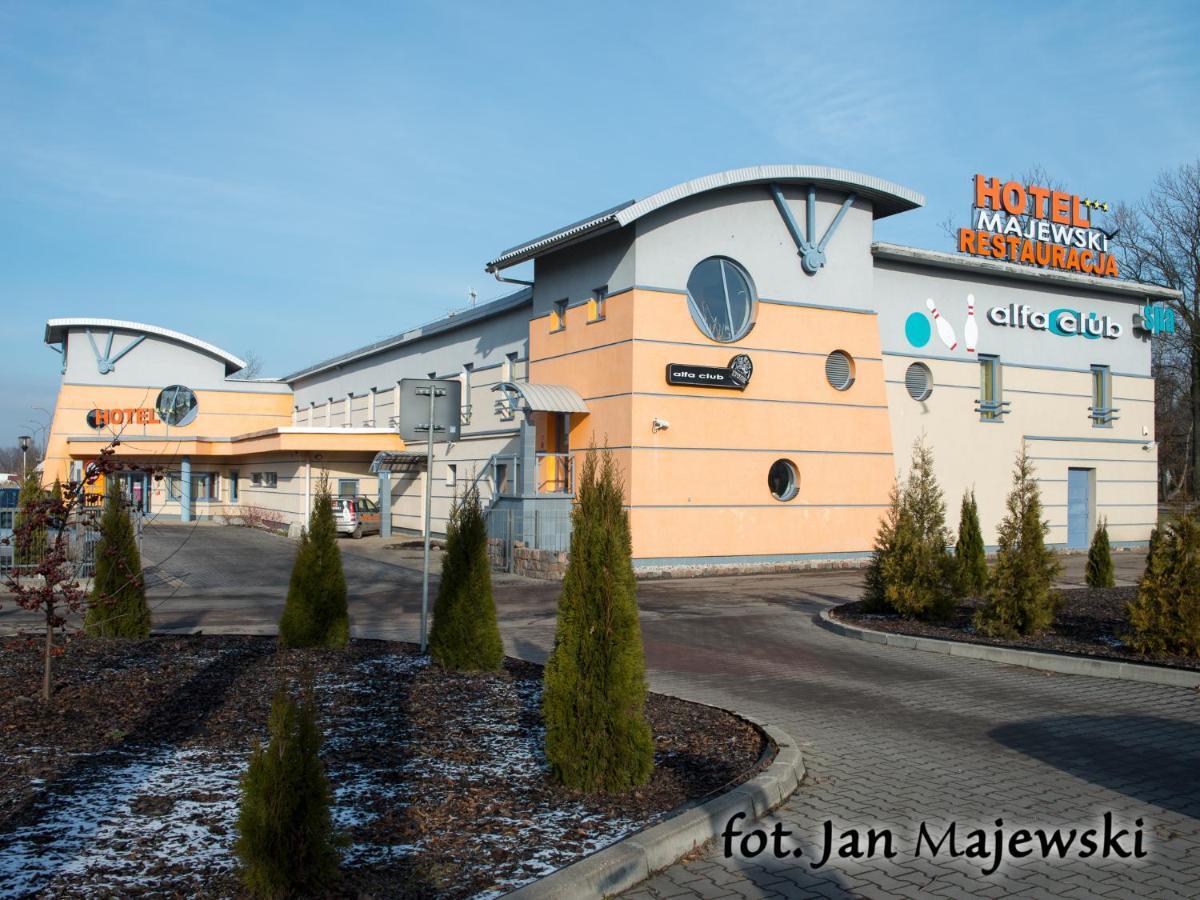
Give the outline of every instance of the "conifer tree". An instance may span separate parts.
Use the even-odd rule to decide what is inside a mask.
[[[431,656],[447,669],[466,671],[497,670],[503,661],[503,646],[497,623],[490,576],[486,525],[477,488],[472,483],[460,496],[452,509],[447,528],[446,544],[429,641]]]
[[[901,513],[901,489],[898,482],[894,482],[891,491],[888,512],[881,518],[875,540],[873,552],[865,573],[862,601],[865,611],[873,613],[895,613],[888,601],[883,571],[887,559],[894,550]]]
[[[151,614],[146,600],[144,578],[137,542],[130,516],[115,482],[109,482],[100,525],[101,537],[95,552],[95,573],[84,624],[86,633],[92,636],[107,637],[140,638],[150,635]]]
[[[983,633],[999,637],[1012,637],[1040,632],[1052,624],[1061,600],[1052,586],[1059,570],[1059,564],[1052,551],[1045,546],[1045,537],[1049,526],[1042,518],[1040,491],[1026,447],[1023,442],[1014,470],[1013,485],[1006,502],[1006,514],[1001,524],[998,537],[999,548],[988,590],[987,603],[975,614],[976,625]]]
[[[13,525],[14,532],[22,527],[22,521],[28,521],[32,527],[27,544],[16,551],[14,561],[18,567],[36,567],[46,552],[48,535],[46,527],[32,518],[26,519],[23,511],[31,510],[44,499],[45,494],[41,487],[40,478],[36,471],[30,470],[21,478],[18,499],[18,508]]]
[[[543,706],[546,727],[545,752],[554,776],[567,787],[588,792],[620,792],[646,783],[653,769],[653,740],[644,716],[646,684],[628,518],[623,506],[623,489],[611,451],[591,448],[584,459],[572,516],[570,555],[559,604],[554,648],[545,668]]]
[[[308,527],[302,535],[292,572],[284,611],[279,622],[279,639],[282,646],[291,648],[319,646],[341,648],[348,644],[349,632],[346,584],[337,536],[335,519],[327,474],[322,472],[309,517]]]
[[[301,704],[296,704],[282,687],[274,696],[269,722],[269,746],[256,745],[241,781],[242,796],[237,823],[236,853],[242,864],[241,879],[252,895],[268,898],[324,895],[338,878],[338,854],[331,816],[331,792],[320,757],[321,737],[316,721],[311,686],[307,684]]]
[[[1115,574],[1106,522],[1102,520],[1098,525],[1088,552],[1085,574],[1087,585],[1092,588],[1110,588],[1115,586]]]
[[[1132,647],[1139,652],[1155,655],[1164,654],[1200,656],[1200,523],[1190,514],[1152,533],[1145,574],[1140,582],[1136,598],[1129,606],[1129,617],[1134,633],[1127,638]]]
[[[960,513],[960,521],[955,551],[955,559],[957,571],[957,588],[960,594],[966,596],[979,596],[986,590],[988,576],[988,569],[985,549],[974,491],[970,490],[964,493]]]
[[[932,451],[923,437],[915,442],[910,470],[902,493],[892,552],[888,554],[881,567],[887,603],[901,615],[910,618],[945,619],[954,611],[953,577],[954,573],[953,559],[948,553],[949,533],[945,525],[945,508],[942,491],[936,480]]]

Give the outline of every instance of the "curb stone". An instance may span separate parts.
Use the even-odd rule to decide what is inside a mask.
[[[805,776],[805,770],[799,749],[792,736],[777,727],[741,714],[743,719],[759,727],[777,747],[775,759],[761,774],[721,795],[623,839],[581,860],[505,895],[510,900],[571,900],[604,897],[627,890],[699,847],[718,837],[729,818],[740,812],[746,814],[745,824],[755,821],[780,805],[795,791]]]
[[[833,618],[829,609],[820,611],[818,623],[821,627],[843,637],[900,648],[996,662],[1004,664],[1070,675],[1081,675],[1159,685],[1190,688],[1200,688],[1200,672],[1144,664],[1105,660],[1091,657],[1065,655],[1046,651],[1020,649],[967,642],[914,636],[873,630]]]

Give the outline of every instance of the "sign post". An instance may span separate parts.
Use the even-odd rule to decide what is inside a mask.
[[[422,597],[419,647],[423,655],[427,649],[431,537],[431,521],[433,478],[433,454],[435,439],[440,433],[442,440],[453,441],[458,435],[461,413],[461,382],[447,379],[402,379],[401,384],[401,407],[399,411],[399,431],[406,441],[424,437],[426,441],[426,487],[424,501],[424,540]],[[422,410],[417,421],[410,421],[419,404]],[[427,406],[417,398],[428,398]]]

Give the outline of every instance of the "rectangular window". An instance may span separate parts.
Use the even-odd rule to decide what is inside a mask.
[[[338,496],[343,497],[354,497],[358,496],[359,486],[359,479],[349,479],[339,478],[337,484]]]
[[[229,473],[230,483],[230,503],[238,503],[239,491],[239,484],[238,486],[239,474],[236,470]]]
[[[603,321],[606,317],[606,313],[605,309],[607,296],[607,285],[594,290],[588,304],[588,323]]]
[[[263,482],[263,473],[259,472],[251,473],[251,485],[257,487],[261,487]]]
[[[1092,379],[1092,405],[1090,410],[1093,427],[1110,427],[1115,418],[1116,410],[1112,408],[1111,379],[1111,372],[1109,367],[1105,365],[1092,365],[1091,369]]]
[[[4,529],[9,530],[13,529],[14,515],[13,511],[0,512],[0,529]]]
[[[566,329],[566,316],[568,300],[564,299],[555,302],[553,308],[552,314],[551,331],[560,331]]]
[[[1004,411],[1005,404],[1002,398],[1002,391],[1000,361],[998,357],[981,355],[979,359],[980,365],[980,383],[981,387],[978,405],[981,421],[1001,421]]]
[[[220,499],[220,479],[218,473],[204,472],[193,472],[191,476],[191,500],[195,502],[212,502]],[[182,473],[177,471],[169,473],[167,481],[168,495],[170,499],[178,501],[182,496]]]
[[[497,496],[504,496],[509,494],[508,473],[508,463],[495,462],[494,467],[494,494]]]
[[[460,410],[461,424],[470,424],[471,414],[471,379],[473,368],[473,363],[465,363],[461,375],[461,405]]]
[[[262,475],[263,480],[262,483],[264,488],[276,488],[278,480],[276,472],[272,471],[270,472],[263,472]]]
[[[456,464],[448,464],[447,466],[445,478],[445,485],[452,488],[456,486],[457,480],[457,468]]]
[[[518,358],[518,352],[511,352],[506,354],[503,371],[504,373],[502,381],[511,382],[515,380],[516,370],[516,365]]]

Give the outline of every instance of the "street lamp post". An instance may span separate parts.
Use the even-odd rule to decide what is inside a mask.
[[[22,480],[27,473],[27,453],[32,441],[31,435],[20,435],[18,439],[20,448],[22,452]]]

